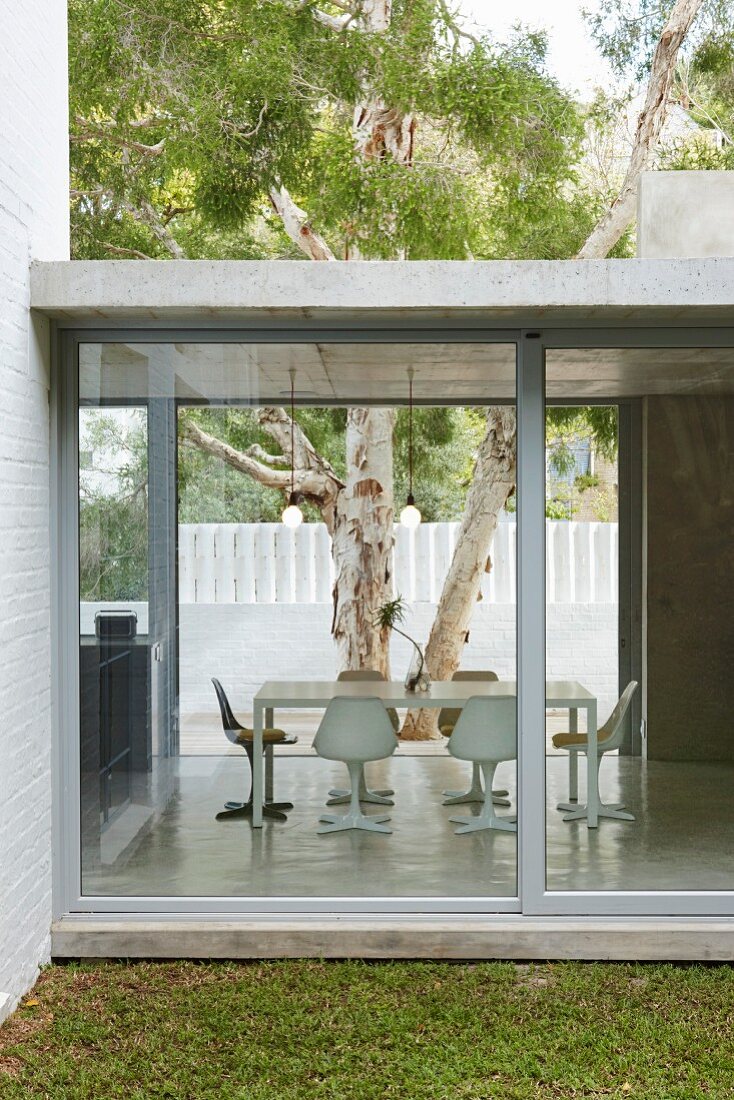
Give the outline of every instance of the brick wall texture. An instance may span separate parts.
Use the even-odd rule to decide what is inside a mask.
[[[0,0],[0,403],[0,797],[0,1019],[34,981],[39,965],[48,958],[51,911],[51,781],[49,505],[49,334],[46,322],[31,319],[29,308],[29,265],[32,260],[68,259],[68,207],[66,6],[63,0],[34,0],[29,4]]]
[[[216,675],[226,686],[236,712],[251,713],[253,696],[267,679],[333,679],[338,672],[335,647],[330,635],[331,604],[183,604],[180,608],[180,704],[182,714],[217,712],[211,677]],[[608,603],[567,603],[547,605],[547,670],[549,679],[578,679],[598,696],[600,722],[605,720],[617,699],[617,604]],[[493,669],[503,680],[516,678],[516,604],[480,604],[473,611],[469,641],[462,654],[461,668]],[[425,644],[437,605],[425,602],[412,605],[405,629],[419,642]],[[397,679],[406,675],[410,659],[410,645],[398,636],[391,641],[392,676]]]

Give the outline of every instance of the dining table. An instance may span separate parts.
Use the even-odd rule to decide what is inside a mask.
[[[487,681],[431,681],[428,691],[410,692],[401,681],[273,680],[263,684],[253,700],[253,754],[252,797],[253,803],[252,826],[257,829],[263,826],[264,777],[263,754],[263,729],[275,726],[275,710],[324,710],[335,697],[376,697],[387,707],[396,709],[445,708],[462,709],[469,698],[476,696],[503,699],[517,697],[516,681],[509,680]],[[568,710],[571,733],[577,731],[579,710],[586,712],[587,756],[587,802],[575,809],[565,817],[565,821],[585,819],[588,828],[597,828],[600,801],[596,763],[597,743],[597,698],[578,681],[547,680],[545,687],[546,708]]]

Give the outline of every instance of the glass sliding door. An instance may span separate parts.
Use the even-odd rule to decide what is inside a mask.
[[[84,342],[79,351],[82,780],[82,893],[101,899],[227,899],[308,907],[309,900],[424,906],[427,898],[457,909],[517,909],[516,644],[515,344],[472,341],[404,342],[388,338],[372,341]],[[331,835],[322,828],[351,811],[347,756],[318,750],[325,695],[379,693],[378,682],[394,693],[385,710],[400,739],[365,764],[359,787],[359,813],[392,831],[381,834],[360,826]],[[255,699],[266,687],[280,700],[266,710],[264,827],[253,827],[252,788]],[[420,650],[433,682],[428,693],[405,697],[403,683]],[[453,738],[469,697],[482,695],[474,721],[482,736]],[[282,516],[294,492],[301,521],[293,527]],[[422,515],[417,525],[400,516],[411,498]],[[221,712],[214,679],[223,691],[234,720]],[[318,705],[303,703],[314,685],[320,685]]]
[[[734,739],[732,726],[734,631],[734,350],[726,348],[640,346],[552,349],[546,359],[547,424],[546,631],[547,676],[576,682],[594,700],[571,710],[568,702],[548,712],[546,749],[547,889],[552,892],[712,892],[734,890],[734,870],[729,856],[734,839]],[[676,901],[661,901],[662,911],[676,912]]]

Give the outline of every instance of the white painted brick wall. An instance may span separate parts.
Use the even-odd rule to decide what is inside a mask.
[[[29,3],[0,0],[0,389],[3,423],[0,432],[0,765],[0,1018],[7,1014],[36,977],[38,966],[48,959],[51,912],[50,646],[48,325],[29,314],[29,261],[68,259],[68,198],[66,6],[64,0],[33,0]]]
[[[254,693],[267,679],[333,679],[338,670],[330,629],[332,608],[330,604],[181,604],[180,609],[180,685],[182,714],[211,712],[217,709],[210,679],[218,676],[232,697],[234,710],[250,711]],[[549,604],[547,605],[548,677],[556,679],[578,679],[599,697],[599,720],[604,721],[617,698],[617,604]],[[491,668],[502,678],[515,678],[516,604],[478,604],[472,618],[469,640],[462,657],[463,668]],[[405,629],[424,644],[437,608],[433,603],[415,603]],[[392,675],[402,679],[410,661],[410,644],[396,636],[392,644]]]

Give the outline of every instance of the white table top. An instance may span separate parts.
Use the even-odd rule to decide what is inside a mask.
[[[408,709],[460,706],[471,696],[485,696],[493,698],[507,698],[516,696],[516,681],[433,681],[428,692],[407,692],[402,682],[372,681],[269,681],[262,686],[255,697],[256,704],[270,708],[323,708],[336,696],[367,696],[380,698],[387,705]],[[546,681],[546,702],[549,707],[588,707],[596,702],[596,697],[576,681]]]

